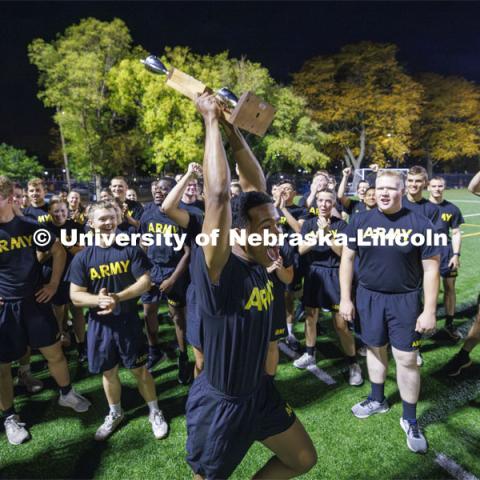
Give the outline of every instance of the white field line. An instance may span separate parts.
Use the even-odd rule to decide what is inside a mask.
[[[436,455],[435,462],[457,480],[479,480],[474,475],[465,470],[453,460],[448,457],[442,453],[440,453]]]
[[[463,215],[464,218],[478,216],[480,216],[480,213],[474,213],[476,214],[471,214]]]
[[[320,380],[328,385],[335,385],[336,382],[327,372],[315,365],[307,367],[307,370]],[[279,342],[279,349],[286,355],[290,358],[294,360],[300,356],[292,350],[283,342]]]
[[[454,200],[454,203],[475,203],[480,204],[480,201],[472,200],[456,200],[458,199]]]

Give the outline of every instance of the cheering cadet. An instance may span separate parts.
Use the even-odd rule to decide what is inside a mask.
[[[0,362],[0,410],[2,410],[6,434],[10,443],[16,445],[22,443],[29,438],[29,433],[15,411],[13,403],[13,388],[11,372],[11,362],[20,359],[26,352],[28,347],[37,348],[47,360],[50,372],[60,388],[59,405],[69,407],[78,412],[86,412],[91,403],[72,389],[66,360],[60,345],[58,327],[49,302],[55,293],[60,282],[65,260],[65,252],[55,237],[42,230],[36,225],[13,213],[13,184],[8,178],[0,176]],[[51,280],[42,286],[41,268],[36,256],[36,251],[51,252],[53,262]]]
[[[391,345],[397,369],[397,382],[402,400],[403,414],[399,422],[407,437],[407,444],[410,450],[423,453],[427,451],[427,442],[416,421],[416,409],[420,388],[420,374],[416,359],[416,351],[419,346],[421,333],[434,331],[436,320],[436,303],[439,285],[439,249],[428,245],[416,246],[409,240],[417,233],[426,239],[428,231],[434,231],[434,225],[425,217],[402,207],[403,181],[399,173],[385,170],[377,175],[376,186],[378,208],[355,215],[347,228],[348,246],[343,249],[340,270],[341,299],[340,314],[348,321],[353,321],[357,313],[357,332],[367,348],[367,364],[372,389],[368,399],[355,405],[351,410],[357,418],[366,418],[374,414],[387,412],[389,408],[384,392],[388,364],[387,347]],[[355,296],[356,306],[352,301],[352,285],[355,255],[359,256],[358,284]],[[371,240],[383,233],[389,238],[394,235],[400,241],[391,245],[377,244]],[[422,282],[424,297],[424,306],[422,312],[421,305]]]
[[[302,227],[302,236],[315,241],[302,243],[299,248],[299,254],[305,257],[306,270],[303,301],[305,308],[305,325],[306,353],[294,362],[294,366],[298,368],[306,368],[316,363],[315,354],[317,331],[317,324],[319,309],[329,309],[332,313],[333,323],[349,365],[349,385],[357,386],[363,383],[362,373],[356,359],[355,342],[348,324],[338,312],[340,297],[338,270],[342,251],[342,246],[334,244],[337,234],[343,232],[347,225],[343,220],[332,215],[332,210],[335,203],[335,193],[330,190],[318,191],[316,201],[319,211],[318,218],[307,220]],[[330,238],[332,246],[321,243],[326,237]]]
[[[121,407],[121,385],[118,373],[120,362],[136,376],[139,391],[149,408],[149,419],[155,437],[159,439],[167,436],[168,426],[159,408],[153,378],[145,367],[146,355],[144,351],[145,344],[141,321],[137,312],[137,298],[151,287],[149,271],[151,265],[146,255],[140,247],[134,246],[120,247],[114,243],[107,247],[106,239],[102,236],[100,244],[88,247],[77,254],[72,261],[68,274],[68,279],[71,283],[70,290],[71,299],[77,307],[90,307],[87,335],[88,365],[91,373],[102,373],[104,390],[109,406],[109,413],[95,435],[95,439],[99,441],[106,440],[117,428],[125,417]],[[117,212],[113,204],[108,202],[100,202],[91,206],[88,213],[90,227],[95,233],[113,236],[117,225]]]
[[[137,230],[140,225],[140,218],[143,213],[143,207],[139,202],[125,198],[128,187],[126,180],[122,176],[118,176],[111,179],[110,189],[114,198],[118,200],[122,209],[124,218],[126,222]]]
[[[219,128],[220,109],[213,95],[204,94],[197,101],[197,108],[203,114],[206,130],[205,156],[203,165],[206,208],[202,232],[217,239],[198,249],[193,270],[199,312],[202,318],[204,365],[204,372],[196,378],[190,391],[186,409],[187,427],[187,459],[198,478],[228,478],[245,455],[255,440],[261,441],[275,454],[257,474],[255,478],[287,478],[307,472],[316,463],[316,452],[309,437],[289,406],[282,400],[270,377],[265,374],[265,364],[271,332],[272,290],[266,270],[278,257],[278,247],[229,245],[229,240],[232,212],[229,199],[230,174]],[[259,192],[250,191],[240,195],[236,218],[237,228],[245,228],[248,234],[268,231],[277,234],[275,209],[266,193],[263,174],[253,180],[261,187]]]
[[[45,201],[46,193],[42,178],[32,178],[27,185],[27,191],[30,203],[28,207],[24,208],[23,212],[24,216],[32,219],[39,223],[44,223],[52,219],[48,213],[48,206]]]
[[[143,304],[148,336],[149,350],[147,368],[150,372],[156,363],[162,361],[165,357],[158,344],[158,306],[161,301],[167,301],[170,316],[174,322],[179,350],[178,367],[178,381],[182,384],[188,383],[190,379],[190,370],[186,346],[185,325],[186,292],[188,284],[188,278],[187,271],[190,253],[190,248],[186,245],[180,250],[174,248],[173,235],[182,235],[182,229],[163,212],[162,204],[165,198],[175,184],[174,180],[170,178],[161,178],[156,185],[154,197],[154,201],[157,208],[150,208],[145,211],[140,220],[140,232],[158,235],[157,239],[161,240],[161,244],[154,243],[146,248],[147,254],[153,265],[151,272],[152,287],[140,298]]]

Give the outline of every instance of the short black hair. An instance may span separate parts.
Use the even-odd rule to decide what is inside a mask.
[[[262,205],[269,204],[273,204],[273,200],[270,196],[263,192],[252,191],[248,192],[243,192],[231,199],[232,217],[232,228],[245,228],[251,219],[248,213],[250,209]]]
[[[174,178],[167,176],[163,176],[165,177],[160,177],[157,181],[157,186],[159,182],[164,181],[168,183],[169,184],[169,188],[170,190],[174,188],[172,187],[175,187],[177,183]]]
[[[295,190],[296,192],[296,181],[291,178],[284,178],[280,180],[275,184],[278,186],[286,184],[290,184],[294,191]]]

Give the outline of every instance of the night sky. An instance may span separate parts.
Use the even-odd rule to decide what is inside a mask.
[[[45,162],[49,148],[48,132],[52,125],[50,114],[37,99],[37,70],[27,62],[27,45],[35,38],[40,37],[48,41],[54,39],[56,33],[87,16],[109,21],[115,17],[123,19],[129,27],[134,43],[142,45],[146,50],[160,54],[165,46],[187,45],[199,53],[216,53],[228,49],[236,57],[245,54],[250,59],[261,63],[268,68],[275,79],[285,83],[290,82],[290,74],[299,70],[304,61],[312,56],[333,53],[346,44],[365,40],[396,43],[400,48],[399,59],[411,73],[430,71],[447,75],[457,75],[480,82],[480,3],[464,2],[215,2],[0,2],[0,141],[26,149]]]

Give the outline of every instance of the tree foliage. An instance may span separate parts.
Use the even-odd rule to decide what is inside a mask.
[[[132,132],[132,126],[127,124],[110,109],[106,81],[109,71],[120,61],[132,53],[132,41],[127,27],[122,20],[116,19],[110,22],[103,22],[93,18],[87,18],[67,28],[64,33],[51,42],[40,39],[36,39],[28,46],[29,59],[39,69],[39,97],[46,107],[55,108],[54,120],[63,130],[72,170],[80,177],[86,177],[94,173],[108,174],[123,169],[129,158],[118,155],[117,149],[121,138],[125,136],[127,141],[123,142],[124,149],[135,151],[138,147],[135,136]]]
[[[244,58],[238,59],[230,58],[228,52],[212,55],[198,55],[186,47],[167,48],[162,60],[168,68],[173,66],[200,80],[215,90],[225,86],[238,94],[251,90],[275,106],[277,113],[271,129],[263,139],[249,135],[248,140],[265,168],[280,168],[293,169],[297,167],[310,168],[325,166],[329,158],[321,151],[328,138],[320,128],[319,124],[310,118],[306,111],[306,101],[290,88],[276,84],[265,67]],[[185,167],[189,162],[201,160],[203,153],[203,126],[192,102],[165,85],[165,78],[154,75],[144,69],[137,57],[124,60],[110,72],[108,84],[111,92],[110,106],[120,115],[134,117],[145,136],[150,158],[157,170]]]
[[[421,117],[414,124],[414,134],[415,144],[414,155],[426,159],[430,170],[435,163],[451,161],[463,157],[473,157],[480,154],[480,140],[479,136],[480,122],[480,88],[474,83],[458,77],[445,77],[435,74],[424,74],[418,78],[425,91]]]
[[[300,72],[294,75],[294,89],[306,97],[314,119],[319,122],[332,139],[327,151],[333,158],[343,157],[347,164],[358,168],[365,158],[383,165],[394,159],[401,161],[410,150],[411,146],[412,123],[419,118],[421,106],[422,87],[408,76],[396,58],[397,49],[395,45],[364,42],[358,44],[345,46],[337,54],[312,58],[303,65]]]
[[[29,156],[25,151],[3,143],[0,143],[0,174],[4,175],[14,180],[23,181],[27,178],[31,178],[36,176],[40,176],[43,172],[43,167],[37,160],[35,156]]]

